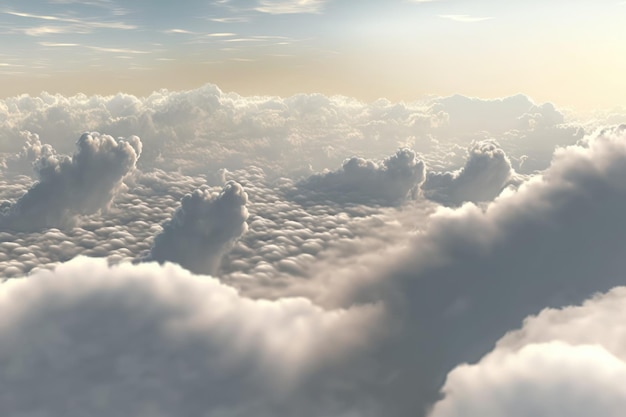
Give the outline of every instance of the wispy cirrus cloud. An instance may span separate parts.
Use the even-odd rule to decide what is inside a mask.
[[[465,23],[474,23],[493,19],[493,17],[480,17],[462,14],[447,14],[445,15],[439,15],[440,18]]]
[[[285,14],[318,14],[322,12],[328,0],[258,0],[254,1],[246,0],[223,0],[215,3],[216,5],[224,7],[234,13],[249,12],[253,12],[276,15]],[[231,20],[231,18],[211,20],[225,22],[241,22],[241,20]],[[235,19],[239,19],[238,15]]]
[[[255,10],[263,13],[274,14],[289,14],[312,13],[316,14],[321,13],[328,0],[305,0],[287,1],[283,0],[279,1],[273,0],[261,0]]]
[[[88,19],[71,18],[52,15],[36,14],[7,10],[6,10],[2,12],[2,13],[7,15],[36,20],[42,20],[50,22],[68,23],[80,28],[91,30],[96,29],[112,29],[129,30],[136,29],[137,26],[117,21],[99,21]]]
[[[133,49],[127,48],[107,47],[91,45],[87,45],[75,43],[66,43],[44,42],[39,42],[39,45],[46,47],[50,47],[54,48],[59,47],[80,47],[88,49],[95,51],[108,53],[129,54],[150,54],[152,51]]]

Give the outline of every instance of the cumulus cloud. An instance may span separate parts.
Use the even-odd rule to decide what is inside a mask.
[[[197,190],[181,199],[181,205],[176,211],[171,219],[163,225],[163,231],[156,236],[148,260],[163,262],[169,261],[178,263],[190,271],[198,273],[215,273],[224,254],[247,229],[248,211],[246,207],[248,197],[242,186],[236,182],[232,181],[227,183],[219,195],[213,194],[208,190]]]
[[[417,416],[436,401],[448,373],[462,362],[485,361],[448,376],[449,384],[502,369],[502,390],[514,395],[520,385],[539,383],[533,374],[519,375],[515,364],[543,363],[556,374],[541,387],[557,396],[556,352],[562,350],[573,373],[588,372],[601,387],[605,380],[590,357],[604,358],[598,364],[622,360],[618,337],[593,335],[579,344],[564,336],[538,338],[505,346],[500,341],[491,360],[484,356],[501,336],[547,306],[566,306],[624,283],[626,233],[621,216],[626,210],[626,128],[607,129],[556,153],[549,168],[517,187],[501,190],[504,173],[530,172],[548,167],[555,144],[575,144],[582,132],[551,105],[537,105],[525,96],[496,100],[433,98],[416,103],[360,102],[348,98],[306,94],[289,97],[244,97],[209,86],[185,92],[160,91],[143,98],[121,94],[108,97],[25,96],[0,100],[0,149],[30,166],[32,158],[73,161],[54,152],[35,152],[41,142],[48,142],[61,154],[75,132],[96,129],[118,135],[146,135],[148,158],[117,192],[114,205],[104,212],[89,214],[67,209],[68,225],[80,213],[78,228],[51,228],[39,233],[0,232],[0,274],[4,277],[34,275],[0,284],[8,301],[0,303],[0,383],[7,388],[1,408],[15,414],[71,415],[74,410],[82,415],[234,415]],[[423,198],[384,208],[403,199],[424,180],[424,164],[449,180],[437,190],[456,207],[434,211],[437,204]],[[38,186],[9,164],[0,178],[0,199],[15,201]],[[299,183],[299,174],[336,168],[348,155],[362,155],[338,170],[321,173]],[[223,285],[206,276],[198,277],[166,261],[178,262],[190,270],[214,272]],[[160,263],[123,264],[148,253]],[[444,390],[452,413],[457,403],[448,384]],[[80,259],[59,265],[80,254],[106,258],[99,261]],[[489,381],[481,381],[485,398],[494,398]],[[402,151],[380,163],[380,158],[406,146],[416,151]],[[342,325],[321,324],[334,317],[346,318]],[[484,199],[486,204],[457,203]],[[497,137],[499,146],[484,140]],[[283,299],[294,295],[311,299]]]
[[[42,144],[38,134],[27,131],[23,131],[19,133],[24,142],[22,149],[17,155],[13,155],[5,158],[2,164],[5,172],[12,174],[18,174],[31,175],[35,173],[35,168],[34,163],[41,158],[48,158],[53,156],[57,153],[52,146],[48,144]]]
[[[340,170],[313,175],[298,185],[302,189],[309,190],[331,199],[343,201],[374,201],[386,204],[391,204],[403,201],[411,193],[415,194],[425,175],[425,166],[414,151],[406,148],[400,150],[394,155],[385,159],[381,163],[356,157],[345,160]]]
[[[621,416],[626,405],[626,389],[622,382],[626,376],[626,362],[614,356],[600,346],[571,346],[558,343],[531,345],[515,353],[493,354],[483,360],[477,365],[457,368],[449,376],[443,391],[450,396],[435,405],[430,417],[497,417],[505,415],[511,417],[539,416],[554,417],[583,417],[597,415],[612,417]]]
[[[207,164],[222,168],[239,169],[252,165],[284,175],[311,165],[314,171],[333,169],[347,157],[357,155],[371,160],[394,153],[399,147],[409,147],[419,152],[429,167],[439,170],[452,170],[460,167],[447,158],[456,145],[466,146],[474,141],[495,137],[519,169],[519,158],[525,156],[524,173],[547,168],[555,145],[574,144],[583,129],[566,123],[561,113],[552,106],[535,104],[527,97],[521,95],[503,99],[487,100],[457,96],[442,98],[436,97],[410,103],[396,103],[386,100],[364,103],[348,97],[300,94],[289,97],[249,97],[224,92],[213,84],[186,91],[159,90],[143,98],[121,93],[110,96],[93,96],[79,95],[68,97],[43,93],[39,96],[24,95],[0,100],[0,152],[18,153],[25,142],[20,132],[29,131],[38,135],[61,153],[69,153],[73,144],[67,140],[87,131],[106,132],[115,137],[136,134],[147,142],[140,163],[140,169],[157,168],[194,174],[205,173]]]
[[[430,417],[477,416],[521,416],[534,415],[555,417],[600,415],[605,416],[620,416],[626,404],[626,390],[621,382],[626,376],[626,342],[622,317],[625,313],[626,287],[618,287],[605,294],[596,296],[583,304],[562,309],[546,309],[536,316],[526,319],[521,329],[511,332],[498,341],[495,349],[474,365],[460,365],[450,373],[442,390],[444,398],[435,405]]]
[[[232,289],[207,276],[196,276],[177,266],[152,264],[108,266],[105,260],[77,258],[50,271],[40,271],[25,279],[14,279],[0,284],[0,382],[3,388],[0,398],[0,405],[5,415],[72,416],[187,416],[256,415],[261,416],[292,415],[315,416],[322,412],[333,413],[332,386],[321,384],[345,358],[346,353],[361,350],[373,338],[380,311],[376,306],[330,311],[323,310],[304,299],[283,299],[275,302],[247,300]],[[336,384],[342,384],[339,375]]]
[[[457,171],[442,173],[429,172],[426,180],[422,187],[426,196],[431,199],[447,205],[459,205],[465,202],[477,202],[493,200],[505,187],[514,174],[509,158],[494,140],[475,142],[468,150],[468,154],[465,166]]]
[[[0,229],[20,231],[32,231],[50,227],[65,227],[73,224],[76,216],[90,214],[108,206],[122,183],[123,178],[132,171],[141,152],[141,140],[135,136],[117,140],[110,136],[96,133],[84,133],[77,142],[77,150],[72,157],[57,154],[46,147],[34,164],[38,180],[27,192],[14,203],[5,207],[0,218]]]
[[[545,173],[521,185],[517,191],[507,191],[484,209],[468,203],[457,209],[443,209],[431,217],[428,227],[416,239],[404,256],[391,258],[368,273],[379,277],[379,287],[372,288],[368,278],[342,273],[342,281],[352,281],[352,292],[345,296],[350,302],[384,298],[393,309],[401,330],[380,350],[376,360],[388,373],[389,383],[380,385],[378,395],[396,406],[389,408],[400,416],[422,410],[437,398],[437,391],[447,372],[460,363],[476,361],[490,350],[499,337],[519,324],[527,316],[548,307],[559,307],[578,303],[598,291],[606,291],[625,282],[622,271],[626,268],[626,231],[622,219],[626,204],[626,126],[603,130],[579,145],[557,150],[551,167]]]

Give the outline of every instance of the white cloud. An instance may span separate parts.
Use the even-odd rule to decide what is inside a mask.
[[[255,9],[256,10],[263,13],[274,14],[287,14],[310,13],[321,13],[328,0],[259,0],[258,5]]]
[[[136,135],[123,140],[116,140],[110,136],[94,133],[84,133],[77,142],[77,150],[72,157],[56,154],[51,147],[42,147],[38,139],[24,150],[26,159],[34,152],[38,158],[34,164],[39,179],[30,189],[13,204],[4,207],[0,217],[0,230],[33,231],[48,227],[65,227],[73,224],[77,215],[91,214],[108,206],[121,185],[123,178],[132,171],[141,152],[142,145],[140,140]]]
[[[626,228],[621,218],[626,209],[626,140],[623,129],[611,128],[558,151],[550,168],[483,204],[435,210],[436,204],[421,198],[390,207],[330,197],[341,186],[378,198],[403,197],[424,171],[412,150],[395,156],[400,175],[389,179],[383,158],[408,145],[433,172],[466,173],[468,200],[487,190],[490,200],[526,154],[529,170],[547,168],[555,144],[570,145],[579,139],[582,132],[551,105],[537,105],[524,96],[490,100],[461,97],[434,98],[417,103],[361,102],[347,98],[308,94],[291,97],[244,97],[209,86],[184,92],[160,91],[142,99],[131,95],[63,97],[59,95],[23,96],[0,100],[0,148],[5,166],[0,176],[0,198],[12,205],[34,185],[24,174],[47,142],[63,153],[83,129],[98,129],[116,135],[142,134],[145,147],[138,171],[126,176],[108,210],[82,216],[76,227],[22,233],[0,232],[0,275],[12,278],[34,270],[36,275],[2,284],[0,288],[17,288],[0,305],[0,382],[9,392],[0,408],[33,413],[44,406],[53,414],[72,415],[58,399],[70,399],[77,413],[138,415],[197,415],[199,407],[213,417],[227,415],[404,417],[418,414],[437,399],[446,374],[463,362],[477,362],[505,333],[545,307],[566,306],[624,283]],[[125,264],[148,254],[165,221],[176,219],[180,199],[198,189],[198,207],[205,207],[230,179],[244,187],[248,199],[225,205],[221,216],[183,216],[202,226],[221,226],[234,240],[247,222],[249,230],[236,241],[208,250],[184,232],[181,247],[198,258],[224,254],[215,275],[227,286],[207,277],[195,277],[175,265]],[[611,333],[592,321],[590,327],[570,326],[568,332],[590,335],[578,344],[569,336],[517,337],[502,350],[504,391],[515,394],[517,381],[537,381],[534,375],[518,375],[516,365],[546,359],[546,368],[554,369],[555,352],[562,349],[574,372],[587,372],[604,386],[590,356],[601,358],[599,364],[621,359],[619,329],[611,323]],[[289,198],[299,181],[327,168],[334,169],[322,185],[308,202]],[[349,155],[356,155],[357,179],[346,181],[339,166]],[[109,269],[102,261],[80,259],[59,265],[82,253],[121,266]],[[336,327],[319,323],[336,316],[347,319]],[[32,390],[22,390],[14,363],[24,364],[20,378]],[[170,322],[187,324],[172,338]],[[556,395],[557,374],[544,388]],[[478,377],[501,362],[484,362]],[[601,345],[591,356],[586,348],[593,343]],[[52,275],[37,269],[59,267]],[[238,361],[221,361],[234,352]],[[544,329],[556,329],[559,318]],[[296,294],[306,299],[283,299]]]
[[[457,171],[442,173],[429,172],[425,182],[422,187],[426,196],[431,199],[447,205],[459,205],[465,202],[472,202],[491,201],[505,188],[514,175],[510,160],[497,142],[490,140],[475,143],[470,146],[465,166]]]
[[[439,15],[440,18],[451,20],[458,22],[467,23],[474,23],[493,19],[493,17],[479,17],[467,15],[452,14],[450,15]]]
[[[301,198],[306,201],[320,197],[324,199],[333,199],[341,201],[372,201],[384,204],[392,204],[403,202],[411,192],[416,193],[425,176],[425,166],[412,149],[401,149],[394,155],[378,162],[355,157],[345,160],[340,170],[315,174],[299,184],[299,189],[310,190],[321,195],[318,197],[306,194]]]
[[[181,199],[181,205],[174,213],[172,219],[163,225],[163,231],[156,236],[148,260],[155,260],[159,262],[175,262],[195,273],[214,274],[218,269],[221,258],[224,254],[247,229],[248,212],[246,206],[248,197],[242,186],[235,182],[228,182],[220,194],[213,194],[207,190],[197,190]]]
[[[344,294],[344,302],[387,299],[401,328],[373,360],[386,370],[391,382],[377,386],[380,396],[396,406],[397,416],[422,410],[435,400],[444,375],[460,363],[476,361],[490,350],[499,337],[522,322],[524,318],[547,307],[560,307],[578,303],[599,291],[605,291],[625,283],[622,271],[626,268],[626,229],[622,220],[626,205],[626,127],[605,130],[587,139],[580,145],[557,150],[551,167],[545,173],[521,185],[517,191],[507,191],[483,209],[469,203],[457,209],[442,209],[430,218],[427,228],[419,233],[404,255],[392,257],[356,274],[343,271],[341,281],[352,290]]]
[[[527,346],[517,352],[493,353],[476,365],[459,367],[449,374],[444,390],[448,397],[435,405],[430,417],[499,417],[505,415],[509,417],[543,416],[558,417],[581,417],[594,416],[620,417],[626,405],[626,389],[622,382],[626,376],[626,363],[598,345],[574,346],[553,342],[545,344]]]
[[[326,400],[333,392],[333,384],[341,384],[341,374],[335,377],[333,367],[341,364],[347,354],[363,349],[376,335],[375,326],[381,312],[374,306],[344,310],[325,311],[304,299],[284,299],[273,302],[248,300],[209,276],[195,276],[174,265],[143,264],[108,267],[104,260],[78,258],[56,268],[54,272],[40,271],[26,279],[16,279],[0,284],[0,382],[3,387],[0,406],[6,415],[72,416],[141,416],[254,415],[263,416],[290,415],[315,416],[322,412],[332,412],[332,401]]]
[[[626,287],[620,287],[586,301],[583,305],[558,309],[546,309],[536,316],[526,319],[522,328],[508,334],[498,342],[495,349],[476,364],[459,366],[450,373],[442,391],[444,398],[435,405],[430,417],[475,416],[487,417],[505,415],[512,416],[541,415],[559,417],[599,415],[606,416],[620,416],[626,401],[626,390],[621,382],[626,375],[626,343],[622,317],[625,309]]]

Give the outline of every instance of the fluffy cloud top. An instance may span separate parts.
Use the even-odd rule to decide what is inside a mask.
[[[123,178],[133,170],[141,152],[142,144],[137,136],[117,140],[110,136],[97,133],[84,133],[77,142],[77,150],[72,157],[56,154],[49,148],[44,148],[34,165],[39,180],[21,197],[13,204],[4,207],[0,221],[0,229],[20,231],[32,231],[50,227],[65,227],[73,224],[76,216],[90,214],[108,206],[121,185]]]
[[[248,300],[213,278],[195,276],[175,265],[142,264],[108,267],[105,260],[77,258],[50,271],[40,271],[25,279],[13,279],[0,284],[0,405],[6,416],[146,416],[263,416],[288,415],[317,416],[330,390],[319,382],[319,374],[329,374],[348,352],[359,351],[372,336],[380,311],[374,307],[326,311],[303,299],[284,299],[274,302]]]
[[[506,192],[484,209],[468,203],[457,209],[442,209],[430,218],[429,226],[419,234],[403,258],[393,257],[369,273],[379,277],[379,288],[370,288],[371,281],[361,273],[353,277],[342,274],[343,282],[352,281],[352,292],[344,297],[352,302],[386,298],[401,329],[375,359],[383,369],[397,370],[387,385],[381,384],[379,395],[395,407],[390,407],[399,417],[423,409],[437,398],[437,391],[446,374],[459,363],[476,361],[490,350],[499,337],[516,326],[526,317],[546,307],[559,307],[578,303],[593,294],[625,283],[623,272],[626,268],[626,228],[622,218],[626,208],[626,126],[603,130],[579,145],[558,150],[550,168],[543,174],[521,185],[518,190]]]
[[[600,346],[571,346],[557,343],[526,346],[516,353],[493,354],[481,361],[478,365],[459,367],[449,374],[444,390],[449,396],[434,407],[430,417],[525,417],[530,415],[540,417],[579,417],[596,416],[617,417],[622,416],[626,401],[626,388],[623,383],[626,377],[626,362],[614,356]]]
[[[0,284],[0,385],[0,409],[11,415],[108,415],[311,416],[405,417],[419,415],[437,399],[447,373],[461,363],[479,361],[503,334],[546,306],[561,307],[624,283],[626,231],[622,217],[626,209],[626,128],[613,128],[557,152],[550,168],[516,188],[501,190],[522,160],[528,169],[545,169],[555,143],[569,143],[577,137],[552,105],[536,106],[524,96],[500,100],[437,98],[409,104],[381,100],[368,104],[345,98],[309,94],[287,98],[239,96],[210,86],[186,92],[161,91],[143,99],[122,94],[108,97],[24,96],[0,101],[0,151],[17,153],[26,168],[33,158],[61,163],[36,163],[39,175],[54,176],[44,167],[75,163],[42,146],[35,133],[63,151],[68,132],[96,129],[117,134],[141,133],[150,141],[145,171],[127,179],[110,210],[81,218],[80,227],[26,234],[0,231],[0,275],[11,278],[35,270],[33,276]],[[509,338],[474,367],[461,367],[450,373],[439,410],[453,412],[464,401],[487,415],[491,410],[467,398],[481,395],[504,408],[515,407],[519,397],[538,407],[547,403],[534,386],[553,396],[596,392],[585,384],[562,387],[562,382],[584,372],[613,399],[623,393],[608,386],[605,363],[622,379],[621,331],[612,322],[613,336],[582,326],[596,310],[584,313],[569,333],[590,333],[586,340],[555,334],[559,318],[542,328],[541,336]],[[424,164],[440,172],[439,200],[455,206],[463,201],[496,200],[479,206],[469,203],[432,213],[436,204],[425,199],[395,207],[381,207],[404,199],[424,178]],[[10,156],[0,179],[0,195],[11,202],[29,193],[31,178],[11,175]],[[151,250],[151,258],[164,264],[106,266],[105,262],[80,259],[58,266],[54,273],[38,270],[81,254],[106,258],[109,263],[129,261]],[[341,169],[313,176],[296,187],[289,172],[337,167],[346,156],[358,154]],[[254,301],[207,277],[195,277],[169,260],[195,271],[217,271],[220,279],[259,301]],[[519,371],[537,363],[552,371],[552,380]],[[599,415],[612,415],[603,397],[587,401]],[[232,184],[212,195],[205,184],[223,184],[222,179],[236,179],[246,188]],[[422,163],[412,151],[402,151],[380,163],[377,158],[393,153],[400,145],[419,150]],[[66,208],[69,225],[81,210]],[[297,192],[303,200],[285,199],[287,190]],[[481,140],[497,136],[501,147]],[[246,227],[248,210],[250,231],[237,240]],[[556,373],[565,363],[572,372]],[[495,395],[498,385],[507,400]],[[469,161],[462,159],[471,143]],[[305,296],[312,301],[282,297]],[[476,380],[476,392],[466,384]]]
[[[474,143],[468,150],[468,156],[465,166],[457,171],[444,173],[429,173],[425,182],[422,187],[426,196],[431,199],[449,205],[459,205],[465,202],[476,202],[493,200],[504,188],[514,173],[509,158],[496,142],[491,140]]]
[[[607,416],[621,416],[626,405],[626,388],[622,382],[626,376],[626,348],[625,327],[623,318],[626,313],[626,287],[619,287],[585,302],[583,305],[561,309],[546,309],[537,316],[527,319],[522,329],[509,333],[498,342],[496,348],[475,365],[462,365],[450,372],[442,391],[444,398],[435,405],[430,417],[444,417],[537,416],[561,417],[598,415]]]
[[[140,162],[141,168],[156,167],[171,170],[181,169],[186,173],[206,173],[207,162],[220,168],[239,169],[251,165],[260,166],[268,172],[290,173],[311,165],[314,170],[333,169],[349,155],[359,155],[370,160],[394,153],[399,147],[409,147],[420,152],[430,168],[455,169],[459,167],[448,158],[453,147],[496,136],[514,162],[526,155],[524,166],[529,170],[546,168],[556,144],[571,145],[579,138],[579,128],[563,125],[563,115],[549,105],[536,105],[527,97],[521,95],[499,100],[484,100],[462,97],[434,98],[411,103],[395,103],[382,99],[368,104],[342,96],[329,97],[318,94],[300,94],[290,97],[248,97],[222,91],[213,84],[189,91],[157,91],[144,98],[122,93],[109,96],[66,96],[46,94],[34,97],[26,95],[0,100],[0,152],[18,153],[23,145],[22,130],[38,134],[61,153],[72,152],[66,138],[78,136],[85,130],[106,132],[116,137],[136,134],[149,143]]]
[[[403,201],[411,192],[415,192],[424,179],[425,175],[425,166],[414,151],[409,149],[401,149],[394,155],[385,159],[380,163],[362,158],[354,157],[344,161],[343,165],[338,171],[331,171],[313,175],[306,180],[300,183],[300,188],[311,191],[329,199],[343,201],[374,201],[386,204],[391,204]]]
[[[210,274],[216,272],[223,255],[247,229],[248,211],[246,207],[248,197],[242,186],[236,182],[232,181],[227,183],[220,194],[216,195],[207,190],[197,190],[181,199],[181,205],[176,211],[171,219],[163,225],[163,231],[156,236],[148,260],[163,262],[169,261],[174,262],[193,272]]]

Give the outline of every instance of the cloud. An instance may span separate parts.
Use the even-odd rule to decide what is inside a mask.
[[[5,159],[2,164],[5,171],[11,174],[20,174],[29,175],[35,173],[35,169],[34,162],[41,158],[47,159],[54,156],[57,153],[51,145],[42,143],[38,135],[28,131],[21,131],[20,135],[24,141],[24,145],[21,151],[16,155],[10,156]]]
[[[248,198],[242,186],[235,182],[228,182],[219,195],[212,194],[206,190],[197,190],[181,199],[181,205],[176,211],[171,219],[163,225],[163,231],[156,236],[148,259],[160,262],[174,262],[193,272],[211,274],[217,271],[222,256],[247,229],[246,220],[248,216],[246,205]]]
[[[447,205],[459,205],[465,202],[472,202],[491,201],[504,189],[514,174],[509,158],[496,142],[491,140],[477,142],[470,146],[466,163],[464,167],[454,172],[439,173],[429,172],[422,188],[426,197]]]
[[[496,417],[504,415],[512,417],[535,416],[566,417],[584,417],[592,415],[620,417],[626,404],[626,390],[622,382],[626,376],[626,362],[614,356],[600,346],[571,346],[553,342],[548,344],[528,346],[516,353],[492,354],[474,366],[458,367],[449,376],[443,391],[450,396],[435,405],[430,417]]]
[[[621,381],[626,375],[626,344],[623,336],[624,324],[622,319],[625,307],[626,287],[618,287],[605,294],[596,296],[579,306],[573,306],[562,309],[546,309],[536,316],[527,318],[522,329],[511,332],[498,341],[495,349],[474,365],[460,365],[450,373],[442,390],[443,398],[434,407],[430,417],[467,416],[498,416],[504,414],[509,416],[543,415],[556,416],[587,416],[591,415],[620,416],[626,401],[626,391]]]
[[[388,405],[390,415],[402,416],[422,410],[437,399],[437,392],[447,373],[460,363],[476,361],[490,350],[495,342],[507,331],[518,326],[524,318],[547,307],[560,307],[579,303],[598,291],[605,291],[625,283],[622,271],[626,268],[626,232],[622,218],[626,203],[626,125],[604,130],[587,138],[579,145],[557,150],[550,168],[514,190],[506,191],[484,209],[468,203],[457,209],[442,209],[430,218],[427,228],[419,233],[404,255],[391,257],[352,276],[349,271],[335,272],[346,288],[352,288],[343,295],[345,303],[364,302],[383,298],[392,311],[389,316],[397,318],[398,331],[372,360],[379,364],[391,382],[377,385],[377,398]]]
[[[260,0],[258,6],[255,10],[265,13],[274,14],[285,14],[308,13],[321,13],[325,4],[327,3],[327,0],[287,0],[289,1],[281,0]]]
[[[387,204],[393,204],[403,201],[411,192],[416,193],[425,176],[425,166],[414,151],[409,149],[401,149],[394,155],[385,159],[379,163],[371,160],[355,157],[346,160],[339,170],[314,175],[299,184],[299,188],[319,193],[323,197],[344,201],[364,201],[371,200]]]
[[[467,15],[463,15],[454,14],[450,15],[439,15],[440,18],[451,20],[458,22],[467,23],[474,23],[493,19],[493,17],[478,17]]]
[[[290,97],[248,97],[222,91],[213,84],[189,91],[157,91],[143,98],[121,93],[109,96],[66,96],[43,93],[39,96],[24,95],[0,100],[0,152],[18,153],[24,144],[20,131],[31,131],[62,153],[72,153],[73,143],[68,138],[76,137],[85,131],[101,131],[118,138],[134,134],[142,138],[146,145],[139,165],[141,169],[155,168],[195,175],[205,173],[207,165],[234,170],[254,165],[270,174],[294,177],[337,167],[349,156],[358,155],[366,159],[377,160],[404,147],[414,149],[432,171],[454,171],[464,165],[465,147],[475,141],[496,138],[518,172],[528,173],[548,167],[555,145],[573,145],[584,133],[582,126],[563,123],[556,109],[534,104],[528,97],[521,95],[502,99],[484,100],[459,96],[429,99],[413,103],[396,103],[385,100],[365,103],[346,97],[329,97],[318,94],[300,94]],[[519,162],[523,156],[525,161],[520,169]]]
[[[8,15],[35,20],[42,20],[52,22],[68,23],[73,25],[76,30],[86,30],[90,31],[94,29],[106,29],[129,30],[135,29],[138,27],[122,22],[108,21],[95,21],[91,19],[84,18],[84,19],[66,17],[62,17],[51,15],[46,15],[34,14],[22,12],[5,10],[1,13]]]
[[[14,203],[4,208],[0,221],[0,229],[20,231],[33,231],[49,227],[64,227],[72,225],[78,215],[90,214],[107,207],[120,187],[123,178],[133,170],[141,152],[142,145],[140,140],[136,135],[123,140],[116,140],[110,136],[97,133],[84,133],[76,144],[78,149],[72,157],[57,154],[49,147],[44,147],[43,152],[39,149],[39,145],[31,146],[30,151],[36,150],[41,153],[35,164],[38,181],[22,196]]]
[[[582,133],[551,105],[536,105],[526,96],[489,100],[458,97],[429,99],[418,103],[362,102],[310,93],[287,98],[240,96],[207,86],[184,92],[161,91],[143,98],[122,94],[111,96],[22,96],[0,100],[0,148],[8,157],[0,181],[0,198],[11,202],[28,192],[33,180],[23,175],[41,143],[50,143],[60,154],[68,144],[66,133],[104,125],[113,135],[147,134],[139,169],[126,176],[109,210],[83,215],[75,228],[48,229],[29,233],[0,232],[0,273],[4,278],[35,274],[0,285],[42,289],[37,297],[10,295],[18,303],[0,302],[0,334],[0,363],[11,377],[3,409],[34,413],[42,406],[59,415],[88,414],[100,404],[103,414],[152,415],[195,415],[208,410],[218,415],[391,416],[417,415],[436,401],[447,374],[461,363],[479,361],[502,335],[547,306],[560,307],[580,302],[594,293],[624,284],[626,233],[621,217],[626,208],[626,140],[623,128],[607,129],[557,151],[548,169],[555,144],[575,143]],[[541,170],[516,188],[507,188],[492,202],[435,210],[438,204],[421,198],[388,208],[370,203],[405,197],[421,163],[439,172],[469,172],[472,179],[518,167],[522,155]],[[196,195],[198,212],[186,211],[183,224],[223,226],[226,245],[203,248],[208,233],[196,238],[187,228],[176,234],[191,257],[214,259],[210,267],[226,286],[206,277],[193,277],[177,265],[125,265],[149,252],[165,221],[173,223],[180,198]],[[224,203],[219,223],[198,215],[229,180],[237,180],[249,198]],[[508,350],[506,362],[527,364],[539,357],[555,358],[547,349],[554,340],[547,336]],[[298,311],[266,316],[262,308],[292,305],[289,296],[307,297],[295,303],[317,318],[283,324]],[[329,167],[336,183],[327,180],[317,189],[295,188],[301,179]],[[358,171],[372,180],[348,182],[341,161],[356,153]],[[592,367],[574,341],[558,336],[568,358]],[[170,338],[168,317],[182,317],[193,329]],[[336,315],[351,318],[329,333],[316,319]],[[401,174],[391,180],[380,155],[392,155]],[[246,315],[218,328],[202,324],[205,311],[209,321]],[[602,341],[603,356],[620,358],[614,342]],[[193,282],[211,282],[210,290],[181,283],[181,273]],[[511,366],[506,368],[507,388],[521,378]],[[307,205],[290,198],[293,189],[310,198]],[[239,348],[245,352],[231,363],[220,359]],[[146,280],[115,279],[122,270]],[[311,333],[273,333],[302,326]],[[337,334],[351,336],[334,351]],[[152,410],[132,408],[152,398]],[[106,259],[69,261],[80,254]],[[337,192],[350,183],[360,193]],[[394,155],[400,145],[416,150]],[[56,397],[76,401],[69,405],[54,401]],[[210,298],[223,290],[233,297]],[[480,142],[495,137],[500,145]],[[22,381],[14,375],[23,365]],[[236,238],[246,222],[249,230]],[[50,273],[48,284],[36,287]],[[70,160],[52,152],[53,159]]]
[[[375,335],[380,312],[375,306],[342,310],[325,311],[304,299],[283,299],[274,302],[246,299],[232,289],[207,276],[195,276],[177,266],[155,264],[108,266],[105,260],[77,258],[50,271],[40,271],[25,279],[14,279],[0,284],[0,382],[3,387],[0,406],[6,415],[75,416],[143,416],[254,415],[263,416],[290,415],[315,416],[325,412],[332,413],[333,386],[342,384],[341,375],[336,376],[332,368],[346,360],[346,354],[362,350]]]

